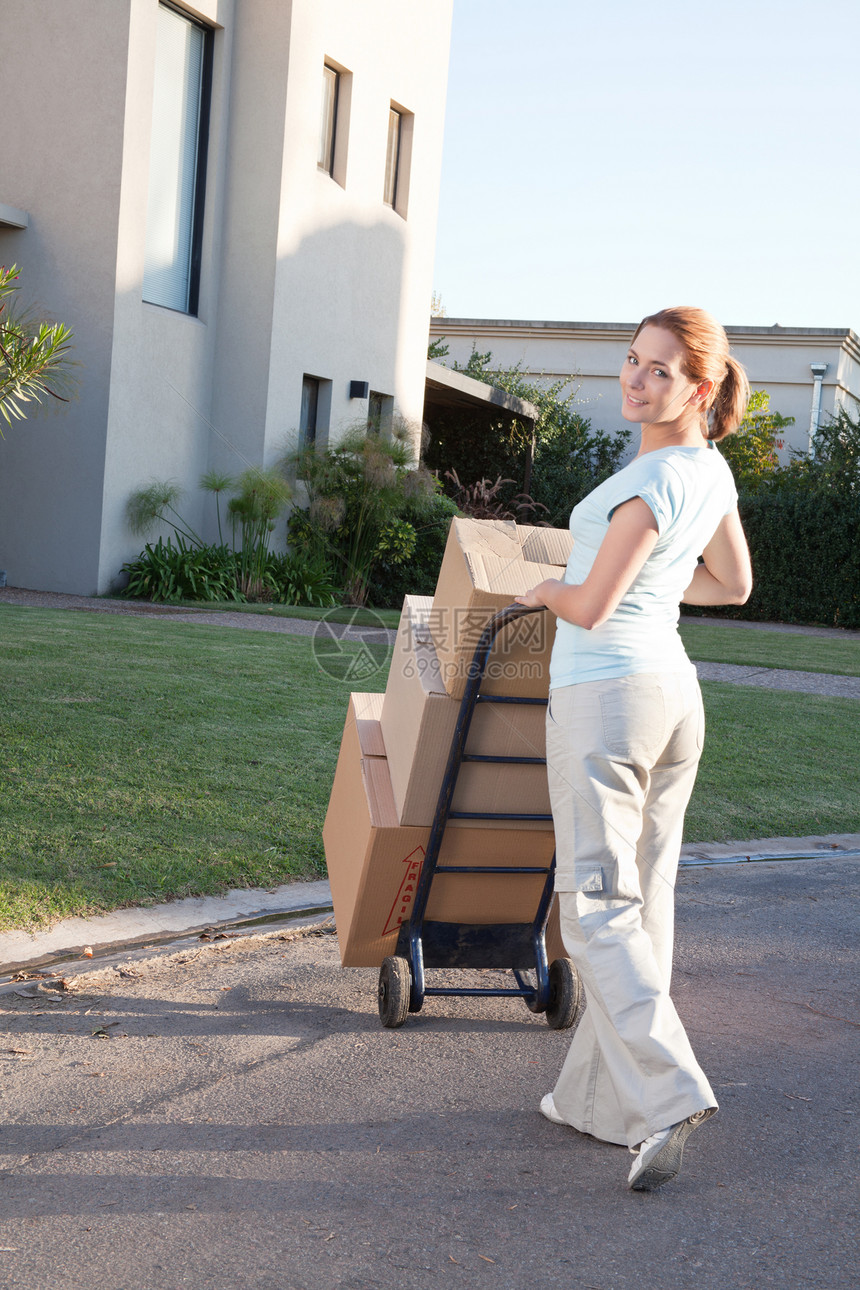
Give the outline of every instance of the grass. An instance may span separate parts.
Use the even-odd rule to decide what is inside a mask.
[[[124,616],[0,606],[0,627],[4,644],[4,684],[0,706],[0,767],[4,796],[0,822],[0,928],[45,926],[59,918],[245,886],[271,887],[289,879],[324,875],[321,834],[350,688],[384,689],[385,669],[349,686],[319,671],[308,638]],[[860,795],[856,767],[857,702],[710,683],[704,686],[710,731],[700,777],[688,818],[687,839],[696,841],[860,831]],[[757,634],[714,628],[730,644]],[[358,655],[360,646],[348,645],[343,656]]]
[[[821,637],[745,627],[741,628],[703,623],[683,623],[680,630],[689,656],[697,661],[720,662],[771,668],[860,676],[860,636],[833,636]]]
[[[272,886],[294,877],[318,877],[325,872],[320,832],[333,776],[349,689],[319,672],[306,638],[101,614],[2,607],[0,623],[4,645],[4,683],[0,707],[0,772],[4,794],[0,825],[0,927],[35,926],[67,916],[237,887]]]
[[[702,682],[707,728],[704,752],[685,827],[685,841],[737,841],[778,836],[795,837],[843,832],[860,832],[860,777],[857,758],[857,726],[860,704],[854,700],[766,690],[713,682]]]

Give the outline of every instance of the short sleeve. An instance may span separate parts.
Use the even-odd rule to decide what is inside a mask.
[[[682,481],[674,469],[667,463],[659,463],[659,467],[656,471],[652,468],[639,480],[630,478],[624,496],[617,496],[607,514],[607,523],[610,519],[616,508],[634,497],[640,497],[648,506],[654,516],[658,530],[658,535],[662,537],[681,511],[684,497],[684,489]]]

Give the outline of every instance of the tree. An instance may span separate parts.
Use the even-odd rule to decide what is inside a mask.
[[[0,415],[8,425],[27,416],[25,405],[31,402],[42,403],[47,397],[66,403],[72,383],[70,355],[72,332],[66,325],[36,319],[31,311],[20,311],[13,308],[18,276],[17,267],[0,266]]]
[[[736,432],[720,441],[719,448],[731,467],[738,489],[749,492],[757,489],[770,480],[780,469],[777,449],[784,447],[786,428],[794,424],[795,419],[770,410],[767,390],[752,391],[744,420]]]

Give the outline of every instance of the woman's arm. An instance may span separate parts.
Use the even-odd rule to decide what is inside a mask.
[[[554,579],[545,580],[525,595],[516,598],[518,603],[534,608],[544,606],[559,617],[573,624],[589,629],[599,626],[608,619],[640,571],[656,544],[658,533],[656,521],[650,508],[642,498],[634,497],[618,506],[613,513],[609,526],[590,571],[582,584],[573,585]]]
[[[703,554],[704,563],[698,565],[692,580],[683,597],[683,603],[701,606],[746,603],[752,589],[752,573],[749,553],[737,507],[723,519]]]

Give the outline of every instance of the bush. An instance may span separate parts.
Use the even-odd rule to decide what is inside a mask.
[[[780,470],[777,449],[784,447],[784,432],[796,420],[770,410],[767,390],[752,391],[744,420],[736,432],[719,442],[720,451],[730,466],[739,491],[754,491],[772,480]]]
[[[567,527],[571,508],[590,491],[620,467],[631,433],[623,428],[614,436],[592,431],[589,422],[572,409],[576,393],[564,380],[545,387],[528,380],[518,367],[498,373],[490,370],[492,354],[474,351],[467,365],[455,369],[534,404],[540,412],[535,426],[509,417],[495,417],[459,410],[435,417],[424,453],[425,464],[443,476],[452,471],[467,488],[479,480],[501,478],[508,483],[499,493],[499,500],[508,504],[524,493],[546,509],[540,522]],[[456,488],[445,486],[452,495]]]
[[[756,620],[822,624],[850,628],[860,628],[860,506],[855,499],[836,493],[826,496],[813,489],[783,487],[773,490],[758,490],[741,496],[740,508],[751,551],[755,581],[751,598],[734,616]]]
[[[411,432],[407,426],[395,426],[390,433],[369,433],[363,423],[350,429],[335,446],[321,452],[310,448],[296,455],[290,464],[304,484],[310,504],[305,510],[294,510],[288,522],[288,535],[292,548],[325,560],[336,572],[337,582],[346,603],[365,605],[376,572],[407,564],[412,568],[418,547],[418,530],[433,519],[438,485],[425,468],[415,468]]]
[[[242,554],[225,545],[192,546],[177,534],[176,546],[171,538],[147,545],[138,559],[123,566],[122,571],[130,576],[124,594],[157,602],[176,602],[188,600],[211,602],[261,600],[290,605],[331,606],[336,603],[336,590],[330,570],[324,563],[299,553],[268,555],[255,583],[253,595],[245,594],[239,586],[243,570]]]
[[[143,535],[157,523],[165,523],[173,529],[178,545],[160,540],[154,547],[149,543],[137,561],[124,565],[121,571],[130,574],[129,594],[145,596],[155,600],[183,599],[222,600],[271,599],[276,588],[266,566],[272,558],[268,546],[278,517],[286,507],[292,492],[281,470],[250,468],[235,481],[231,476],[210,470],[200,479],[200,487],[216,496],[219,545],[207,545],[178,510],[184,491],[173,481],[155,481],[135,491],[128,499],[126,513],[131,532]],[[232,550],[224,543],[220,502],[222,493],[235,493],[228,500],[227,513],[232,525]],[[226,589],[223,583],[229,572],[234,584]],[[188,590],[200,586],[200,593]]]
[[[331,569],[324,561],[302,552],[269,555],[265,573],[267,584],[271,590],[271,597],[275,602],[291,605],[303,605],[319,607],[329,607],[337,604],[337,588]]]
[[[184,600],[219,601],[244,601],[244,597],[237,587],[236,578],[237,569],[235,553],[226,546],[191,546],[178,534],[176,546],[170,538],[165,542],[160,538],[155,545],[147,544],[138,559],[122,565],[122,571],[130,576],[125,595],[161,602],[174,602]]]
[[[557,418],[538,440],[532,475],[531,495],[547,509],[543,521],[554,527],[568,527],[571,511],[576,504],[621,467],[630,436],[629,431],[623,430],[614,436],[592,431],[588,422],[572,412]]]
[[[381,557],[375,566],[369,586],[368,602],[377,607],[401,608],[405,594],[433,596],[446,544],[451,518],[459,512],[456,503],[439,493],[432,500],[429,507],[422,507],[420,514],[408,507],[403,516],[415,527],[415,546],[413,554],[407,564],[394,564]]]
[[[758,621],[782,621],[860,629],[860,420],[842,410],[816,433],[813,454],[796,454],[790,465],[756,472],[740,490],[739,509],[751,550],[755,587],[745,606],[708,609],[707,614]]]

